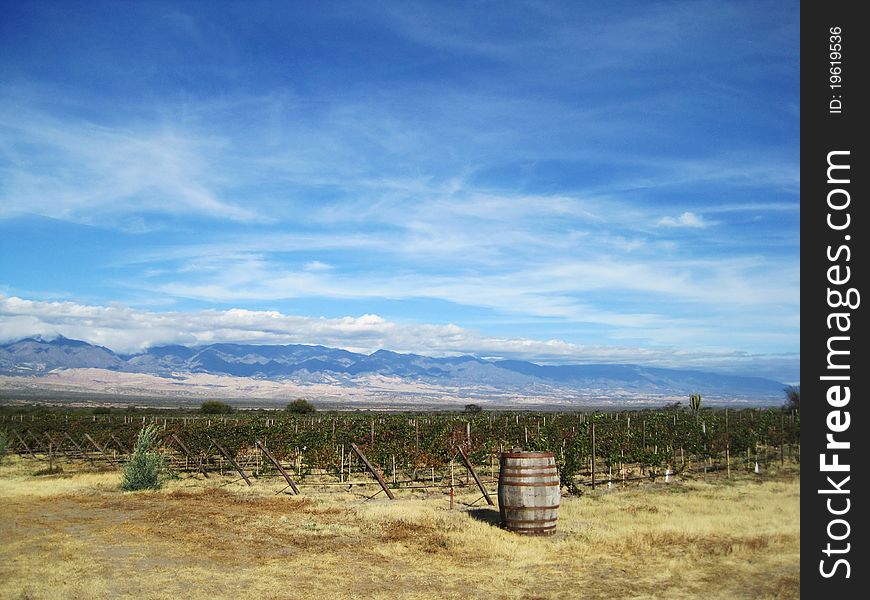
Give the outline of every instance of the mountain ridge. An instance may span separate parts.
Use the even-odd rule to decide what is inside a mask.
[[[105,347],[63,337],[48,341],[34,336],[0,345],[0,374],[15,376],[40,376],[68,369],[94,368],[112,371],[170,377],[181,373],[218,375],[246,379],[331,384],[351,387],[365,385],[365,379],[375,376],[400,380],[408,383],[457,389],[489,390],[493,393],[522,396],[530,393],[552,395],[580,393],[617,398],[629,395],[679,396],[700,391],[712,397],[751,399],[761,404],[781,403],[784,384],[766,378],[629,364],[591,364],[545,365],[519,360],[486,360],[471,355],[440,357],[398,353],[384,349],[367,354],[323,346],[301,344],[269,345],[221,343],[190,347],[182,345],[156,346],[135,354],[120,355]]]

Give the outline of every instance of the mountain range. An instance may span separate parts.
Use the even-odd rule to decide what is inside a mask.
[[[430,395],[437,388],[448,396],[522,402],[523,398],[593,400],[682,398],[699,390],[712,400],[749,402],[758,405],[782,403],[784,384],[764,378],[624,364],[544,365],[518,360],[485,360],[474,356],[432,357],[381,350],[368,354],[314,345],[262,345],[222,343],[193,347],[177,345],[152,347],[143,352],[129,355],[119,354],[105,347],[62,337],[54,339],[28,338],[0,345],[0,373],[13,380],[26,376],[32,379],[84,369],[94,369],[122,374],[144,374],[169,380],[202,373],[247,382],[255,381],[288,382],[322,392],[322,387],[360,389],[375,382],[381,385],[387,382],[410,398],[416,386]]]

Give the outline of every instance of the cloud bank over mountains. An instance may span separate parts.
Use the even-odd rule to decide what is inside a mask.
[[[35,335],[48,339],[61,336],[107,347],[119,353],[132,354],[156,346],[177,344],[189,346],[200,346],[222,342],[254,344],[317,344],[362,353],[371,353],[380,349],[438,357],[468,354],[485,358],[531,360],[542,364],[623,363],[672,368],[688,368],[780,378],[783,371],[796,368],[799,356],[763,356],[738,353],[683,351],[672,348],[657,349],[609,346],[586,346],[555,339],[544,340],[489,336],[454,325],[403,323],[387,320],[377,315],[367,315],[330,318],[287,315],[276,311],[256,311],[241,309],[164,312],[145,311],[119,305],[106,306],[86,305],[70,302],[43,302],[0,296],[0,344]]]

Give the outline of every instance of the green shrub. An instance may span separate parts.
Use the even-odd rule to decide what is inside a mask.
[[[206,401],[201,404],[200,408],[200,412],[204,414],[226,414],[234,412],[233,407],[226,403],[219,401]]]
[[[160,489],[164,478],[166,469],[166,461],[164,456],[154,450],[158,442],[158,427],[155,423],[140,429],[130,460],[126,462],[122,469],[122,489],[130,491],[146,489]]]
[[[298,414],[308,414],[316,412],[316,408],[312,404],[307,401],[303,399],[297,399],[287,405],[286,410],[291,413]]]

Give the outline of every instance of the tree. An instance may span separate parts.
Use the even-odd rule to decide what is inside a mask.
[[[482,407],[476,404],[466,404],[464,408],[464,412],[467,413],[473,414],[482,412]]]
[[[793,410],[800,411],[800,386],[788,386],[783,390],[785,394],[787,402],[784,406],[787,410]]]
[[[204,414],[226,414],[231,413],[235,410],[230,405],[220,401],[206,401],[201,404],[200,408],[200,412]]]
[[[129,461],[125,463],[122,469],[122,489],[129,491],[148,489],[159,489],[162,484],[162,479],[166,469],[166,461],[163,455],[155,451],[158,441],[159,430],[157,424],[151,424],[141,429],[137,437],[132,455]]]
[[[308,414],[316,412],[316,408],[306,400],[300,398],[288,404],[286,408],[287,411],[294,414]]]
[[[702,397],[700,393],[694,394],[694,393],[690,395],[690,407],[696,419],[698,415],[702,401]]]

